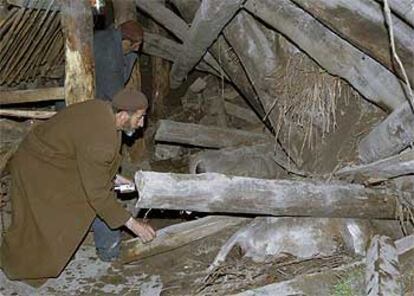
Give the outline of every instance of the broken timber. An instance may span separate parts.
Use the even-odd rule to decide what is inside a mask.
[[[389,37],[381,5],[372,0],[357,0],[353,1],[345,0],[318,0],[314,1],[298,0],[291,0],[295,3],[307,11],[324,24],[360,49],[365,52],[385,66],[391,71],[395,72],[393,60],[389,49],[390,45]],[[392,16],[393,30],[396,49],[401,60],[405,67],[411,83],[414,84],[414,29],[402,21],[397,16]],[[403,77],[401,73],[397,73],[401,79]]]
[[[264,134],[255,133],[237,129],[229,129],[212,126],[206,126],[198,124],[177,122],[169,120],[159,120],[159,126],[155,135],[155,140],[159,142],[164,142],[188,145],[209,148],[220,148],[266,142],[272,141],[272,138]]]
[[[372,162],[395,155],[410,145],[414,140],[414,113],[409,103],[407,102],[394,111],[382,122],[378,125],[366,136],[361,141],[358,148],[359,153],[359,157],[363,163],[367,163]]]
[[[394,219],[396,206],[395,197],[391,192],[384,189],[371,189],[358,185],[339,183],[331,183],[282,180],[269,180],[231,176],[213,173],[194,175],[159,173],[151,172],[136,172],[135,181],[140,198],[137,203],[138,208],[153,208],[196,211],[201,212],[212,212],[258,214],[278,216],[303,216],[326,217],[361,218],[381,218]]]
[[[377,104],[388,110],[393,110],[406,101],[404,92],[402,86],[396,76],[391,72],[380,64],[322,25],[308,13],[297,6],[288,0],[250,0],[244,5],[245,9],[292,40],[296,45],[316,61],[331,74],[340,76],[346,80],[368,100]]]
[[[21,103],[34,102],[56,100],[60,100],[64,99],[64,88],[60,87],[56,87],[52,88],[44,88],[34,89],[20,90],[4,91],[0,91],[0,105]]]
[[[76,0],[68,1],[60,0],[61,8],[61,23],[65,38],[65,98],[67,106],[71,104],[93,99],[95,98],[95,66],[93,52],[93,22],[92,13],[89,1],[83,0]]]
[[[385,180],[401,176],[414,174],[414,150],[409,150],[411,151],[400,153],[402,154],[397,155],[371,163],[364,165],[346,167],[339,170],[335,173],[336,176],[351,181],[355,181],[365,183],[374,183]]]
[[[192,24],[184,40],[183,49],[177,56],[170,73],[170,79],[171,87],[175,88],[179,87],[187,75],[203,56],[209,47],[217,38],[224,27],[238,11],[245,0],[229,0],[225,1],[217,0],[203,0],[192,22]]]
[[[149,243],[143,244],[139,238],[129,240],[123,243],[121,251],[121,260],[123,263],[127,263],[173,250],[188,244],[232,227],[237,226],[250,220],[251,219],[246,218],[219,216],[209,216],[201,219],[169,226],[159,230],[155,239]]]

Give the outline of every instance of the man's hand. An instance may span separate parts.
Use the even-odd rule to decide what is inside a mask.
[[[118,174],[117,173],[114,181],[115,186],[116,185],[131,184],[132,184],[134,183],[130,180]]]
[[[143,241],[143,243],[147,243],[153,240],[156,236],[155,230],[148,224],[143,222],[138,221],[132,217],[125,223],[125,226],[129,229]]]

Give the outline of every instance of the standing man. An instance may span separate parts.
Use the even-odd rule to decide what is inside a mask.
[[[12,179],[11,197],[12,207],[12,223],[6,232],[0,250],[0,266],[11,280],[45,280],[59,275],[71,258],[85,236],[93,220],[98,216],[110,227],[114,229],[125,226],[147,243],[155,237],[155,231],[147,224],[134,219],[117,200],[113,189],[113,179],[119,167],[120,159],[121,131],[129,133],[143,126],[144,118],[148,104],[146,97],[141,92],[123,89],[116,94],[111,103],[98,100],[87,101],[69,106],[50,119],[33,128],[23,142],[11,160],[10,167]]]

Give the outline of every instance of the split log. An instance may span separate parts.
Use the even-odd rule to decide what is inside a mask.
[[[394,13],[414,28],[414,2],[411,0],[388,0],[389,5],[393,13]],[[382,3],[385,1],[383,0],[375,0],[378,2]]]
[[[56,100],[60,100],[64,99],[64,88],[60,87],[53,88],[45,88],[22,90],[4,91],[0,91],[0,105],[11,104],[32,102],[47,101]]]
[[[6,116],[15,117],[28,118],[43,119],[47,119],[55,115],[57,113],[54,111],[46,111],[26,110],[6,109],[0,109],[0,116]]]
[[[170,73],[170,82],[172,88],[178,88],[181,84],[188,74],[203,56],[204,54],[217,37],[224,27],[238,11],[245,0],[229,0],[225,1],[217,0],[206,0],[201,2],[201,4],[194,18],[191,26],[185,39],[184,38],[183,50],[177,56]]]
[[[179,39],[183,41],[187,38],[189,30],[188,24],[179,17],[173,12],[169,9],[160,1],[135,0],[136,5],[142,10],[148,14],[156,21],[162,25]],[[216,73],[216,75],[222,72],[221,68],[218,62],[207,52],[203,58],[204,61],[211,67],[210,71],[212,70]],[[175,52],[175,57],[178,53],[183,51],[180,46],[180,50]]]
[[[245,8],[260,19],[286,36],[330,73],[341,77],[346,80],[368,100],[377,104],[388,110],[392,110],[396,108],[406,101],[403,88],[399,80],[388,70],[380,64],[325,27],[304,10],[298,7],[288,0],[253,0],[246,3]]]
[[[222,231],[245,223],[251,219],[246,218],[219,216],[209,216],[198,220],[182,223],[166,227],[157,231],[157,235],[155,239],[149,243],[143,244],[139,238],[129,240],[123,243],[121,251],[121,260],[123,263],[127,263],[163,253],[173,250]]]
[[[375,235],[372,240],[367,252],[365,273],[366,291],[366,296],[377,296],[384,295],[397,296],[402,295],[401,276],[399,268],[399,263],[397,249],[392,239],[386,236]]]
[[[393,58],[390,51],[390,45],[388,29],[385,24],[385,20],[381,5],[373,1],[369,0],[345,1],[347,0],[319,0],[310,2],[303,0],[291,0],[294,2],[342,37],[384,65],[391,71],[396,72],[399,68],[394,68]],[[411,83],[414,84],[414,29],[395,16],[391,16],[393,25],[396,50],[404,65]],[[402,73],[397,71],[397,75],[403,79]]]
[[[65,38],[65,98],[67,106],[72,104],[77,103],[95,98],[95,68],[93,52],[93,21],[91,8],[88,0],[76,0],[70,1],[60,0],[61,10],[61,23]]]
[[[364,165],[346,167],[339,170],[335,173],[336,176],[350,181],[356,181],[360,183],[376,183],[385,180],[401,176],[414,174],[414,151],[410,151],[401,153],[400,155],[397,155],[371,163]]]
[[[407,102],[394,111],[382,122],[373,129],[368,135],[363,138],[359,144],[358,150],[359,152],[359,157],[363,163],[373,162],[396,154],[400,152],[410,145],[414,140],[414,113],[409,103]]]
[[[365,283],[363,275],[365,264],[365,260],[361,260],[356,262],[348,264],[332,269],[326,271],[298,276],[290,280],[267,285],[262,287],[235,294],[232,296],[251,296],[255,295],[270,296],[276,295],[280,296],[297,295],[331,295],[342,286],[342,289],[337,292],[342,293],[344,289],[349,295],[360,296],[366,296],[365,289]],[[401,270],[404,277],[404,283],[409,286],[412,282],[412,267],[414,263],[414,254],[411,252],[414,248],[414,243],[409,250],[401,250],[397,246],[407,239],[403,238],[396,241],[397,249],[401,264]]]
[[[191,157],[189,165],[189,172],[193,174],[206,173],[219,173],[229,175],[242,176],[258,178],[280,178],[287,175],[284,168],[289,167],[289,160],[283,151],[275,150],[279,147],[272,144],[268,143],[237,148],[231,148],[216,150],[208,150],[200,152]]]
[[[268,135],[255,133],[242,130],[221,128],[213,126],[205,126],[197,124],[177,122],[168,120],[159,120],[159,126],[155,135],[155,140],[159,142],[177,143],[178,144],[189,145],[208,148],[220,148],[251,144],[263,142],[268,142],[272,140]]]
[[[258,214],[278,216],[299,216],[353,218],[380,218],[395,219],[396,194],[384,189],[369,189],[359,185],[353,185],[341,183],[331,183],[282,180],[268,180],[224,175],[212,173],[193,175],[146,172],[136,172],[135,181],[140,198],[137,203],[137,207],[198,211],[199,212],[213,212]]]

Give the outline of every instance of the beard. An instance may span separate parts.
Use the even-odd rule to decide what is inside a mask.
[[[131,137],[133,136],[136,130],[136,129],[131,126],[131,122],[129,120],[122,129],[122,130],[125,134],[126,136]]]

